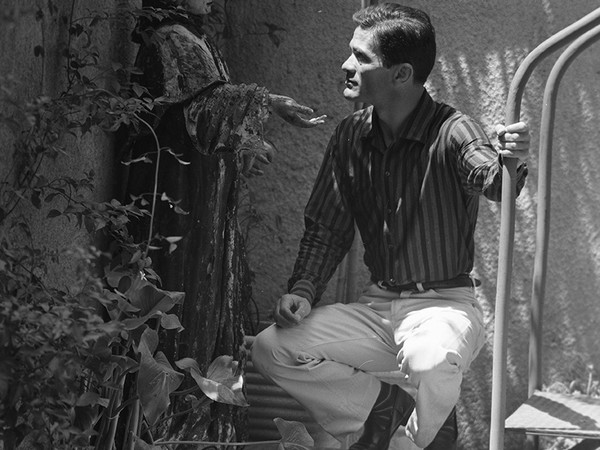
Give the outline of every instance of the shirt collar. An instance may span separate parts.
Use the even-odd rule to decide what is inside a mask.
[[[435,103],[427,91],[425,89],[416,107],[399,129],[398,139],[417,141],[421,143],[426,143],[426,133],[433,118],[435,109]],[[365,125],[362,137],[368,139],[375,145],[380,148],[384,148],[384,146],[380,147],[376,144],[383,143],[383,137],[378,125],[379,119],[375,110],[370,106],[371,116]]]

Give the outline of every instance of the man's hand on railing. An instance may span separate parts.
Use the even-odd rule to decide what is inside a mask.
[[[523,122],[519,122],[505,126],[500,124],[496,125],[495,129],[497,137],[496,149],[501,156],[506,157],[518,158],[521,161],[526,161],[529,155],[530,137],[528,125]]]

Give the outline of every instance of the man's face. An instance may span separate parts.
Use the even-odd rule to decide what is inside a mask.
[[[343,63],[341,68],[346,72],[346,79],[345,88],[343,94],[347,100],[372,104],[376,104],[378,99],[387,97],[387,88],[390,78],[389,69],[384,68],[382,62],[380,55],[374,49],[373,37],[371,32],[359,27],[355,29],[353,37],[350,43],[351,56]]]
[[[189,12],[196,15],[205,15],[210,14],[212,6],[213,0],[183,0],[183,7]]]

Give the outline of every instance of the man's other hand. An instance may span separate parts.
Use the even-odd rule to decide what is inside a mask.
[[[299,324],[311,311],[311,304],[307,299],[293,294],[285,294],[278,300],[273,313],[276,324],[281,327],[286,328]]]

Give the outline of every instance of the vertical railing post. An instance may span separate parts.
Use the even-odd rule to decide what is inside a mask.
[[[516,172],[517,161],[512,158],[504,158],[500,233],[495,313],[495,329],[493,347],[492,396],[490,434],[490,450],[504,450],[504,422],[506,415],[507,331],[508,327],[508,302],[510,298],[513,250],[514,248]],[[506,105],[505,118],[506,124],[519,122],[521,100],[525,86],[535,66],[545,57],[569,41],[596,25],[600,17],[600,9],[598,9],[549,38],[533,50],[520,65],[511,83]]]

